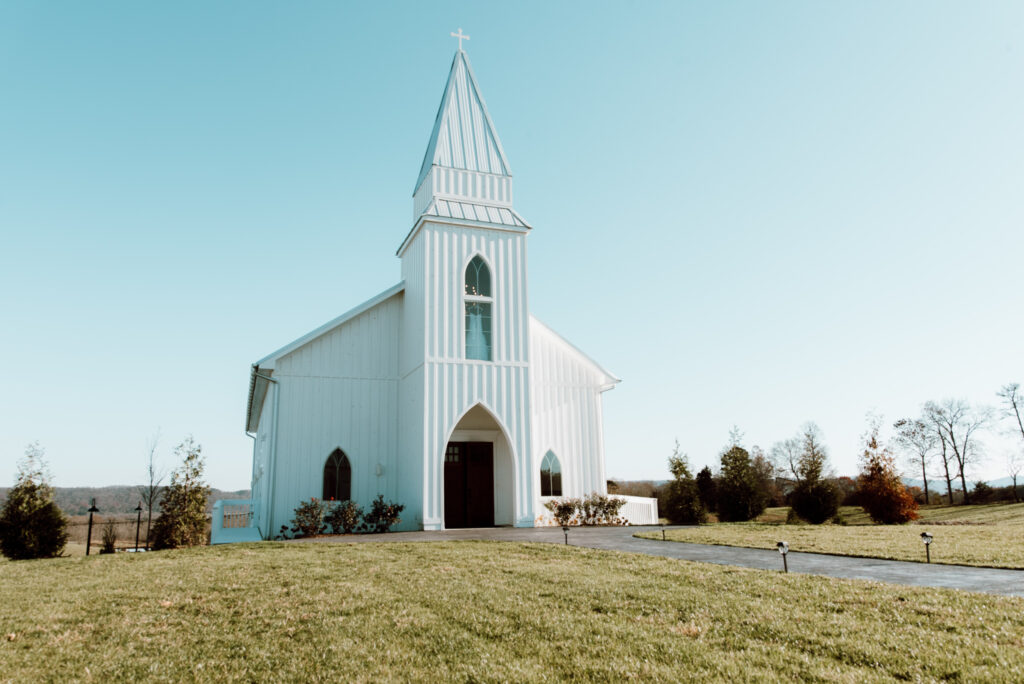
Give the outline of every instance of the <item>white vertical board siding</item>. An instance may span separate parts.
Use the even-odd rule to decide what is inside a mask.
[[[422,499],[423,526],[429,530],[443,527],[443,473],[445,448],[461,416],[479,403],[491,413],[508,446],[510,462],[498,465],[513,469],[513,520],[515,525],[533,525],[535,485],[531,476],[530,439],[529,349],[526,343],[528,318],[525,278],[525,233],[432,223],[427,221],[403,255],[403,274],[409,291],[423,292],[421,326],[407,328],[405,336],[418,337],[422,330],[424,367],[422,378],[422,432],[419,455],[423,464]],[[469,261],[478,253],[489,264],[492,288],[492,362],[465,359],[464,328],[464,273]],[[412,276],[422,264],[422,290]],[[403,431],[413,440],[413,430],[403,423]],[[410,305],[407,314],[418,314]]]
[[[562,496],[579,497],[595,492],[606,494],[601,395],[608,386],[609,377],[589,359],[543,325],[533,324],[530,329],[532,409],[533,425],[533,476],[538,482],[541,459],[549,449],[558,457],[562,470]]]
[[[277,360],[274,375],[280,395],[276,457],[272,473],[266,473],[274,480],[273,502],[263,532],[272,536],[293,518],[294,508],[303,500],[322,496],[323,463],[335,448],[343,449],[352,467],[352,498],[365,507],[379,494],[396,500],[398,478],[381,476],[397,470],[398,361],[403,294],[398,294]],[[261,420],[261,433],[265,425],[272,431],[272,419]]]
[[[270,472],[270,457],[273,441],[272,408],[273,394],[276,390],[276,386],[271,384],[268,394],[267,400],[263,402],[253,448],[253,470],[251,484],[251,499],[256,502],[256,525],[263,537],[267,538],[271,536],[269,527],[270,495],[269,486],[271,481]]]

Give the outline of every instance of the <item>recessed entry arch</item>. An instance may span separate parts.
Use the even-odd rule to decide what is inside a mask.
[[[517,459],[508,431],[492,410],[480,401],[465,411],[451,430],[445,443],[440,461],[441,506],[443,525],[446,529],[514,525],[515,515]]]

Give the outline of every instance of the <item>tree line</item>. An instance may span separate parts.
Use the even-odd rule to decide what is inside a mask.
[[[858,477],[836,477],[832,471],[822,433],[815,423],[806,423],[794,437],[775,443],[767,453],[756,445],[746,449],[740,429],[734,428],[719,455],[719,467],[714,471],[707,465],[694,476],[686,455],[681,452],[678,441],[667,463],[672,479],[660,486],[640,483],[616,490],[620,493],[657,496],[662,514],[674,523],[704,523],[709,513],[715,513],[720,521],[740,521],[756,519],[768,506],[790,505],[790,519],[818,524],[831,520],[838,521],[839,505],[861,505],[875,522],[898,523],[916,519],[918,503],[932,503],[936,494],[928,489],[928,479],[942,478],[948,503],[983,503],[999,496],[1019,503],[1021,495],[1017,480],[1024,467],[1024,403],[1018,383],[1004,385],[997,393],[999,407],[973,406],[960,398],[925,402],[918,417],[899,419],[892,424],[893,436],[889,444],[883,443],[881,418],[871,417],[862,440]],[[972,491],[968,486],[968,472],[979,465],[985,455],[981,438],[986,432],[1001,429],[1011,436],[1011,446],[1004,460],[1013,485],[1000,491],[978,481]],[[904,485],[899,467],[901,462],[922,476],[924,490]]]
[[[175,448],[175,453],[182,463],[171,473],[169,485],[162,485],[166,475],[155,465],[155,439],[149,449],[148,482],[135,490],[147,515],[145,540],[147,548],[162,549],[206,544],[206,517],[210,488],[203,479],[204,461],[201,447],[190,435]],[[55,501],[55,492],[45,460],[45,452],[37,442],[28,446],[18,468],[15,485],[8,491],[0,511],[0,553],[13,560],[62,556],[68,540],[68,519]],[[104,530],[103,542],[105,550],[114,551],[113,521]],[[153,520],[154,509],[158,516]]]

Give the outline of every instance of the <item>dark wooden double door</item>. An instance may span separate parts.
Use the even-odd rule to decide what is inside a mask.
[[[450,442],[446,448],[444,470],[445,528],[494,527],[494,499],[493,442]]]

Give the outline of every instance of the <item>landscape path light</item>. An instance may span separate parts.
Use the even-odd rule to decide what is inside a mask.
[[[933,535],[927,532],[922,532],[920,536],[922,540],[925,545],[926,551],[926,561],[930,564],[930,545],[933,540]]]
[[[782,557],[784,566],[784,572],[788,573],[788,569],[787,556],[789,549],[788,543],[784,541],[779,541],[777,544],[777,548]]]
[[[567,525],[563,525],[562,528],[565,538],[565,545],[568,545],[568,536],[569,526]]]
[[[661,527],[662,537],[664,542],[666,539],[665,528],[665,524],[663,521],[659,521],[659,523]]]
[[[86,555],[90,555],[91,538],[93,523],[93,514],[100,511],[95,504],[96,500],[93,497],[90,502],[90,508],[88,509],[89,515],[87,537]]]
[[[137,522],[135,542],[135,552],[138,552],[139,542],[139,535],[141,520],[141,514],[142,510],[141,501],[140,501],[137,506],[135,510],[137,511]]]

